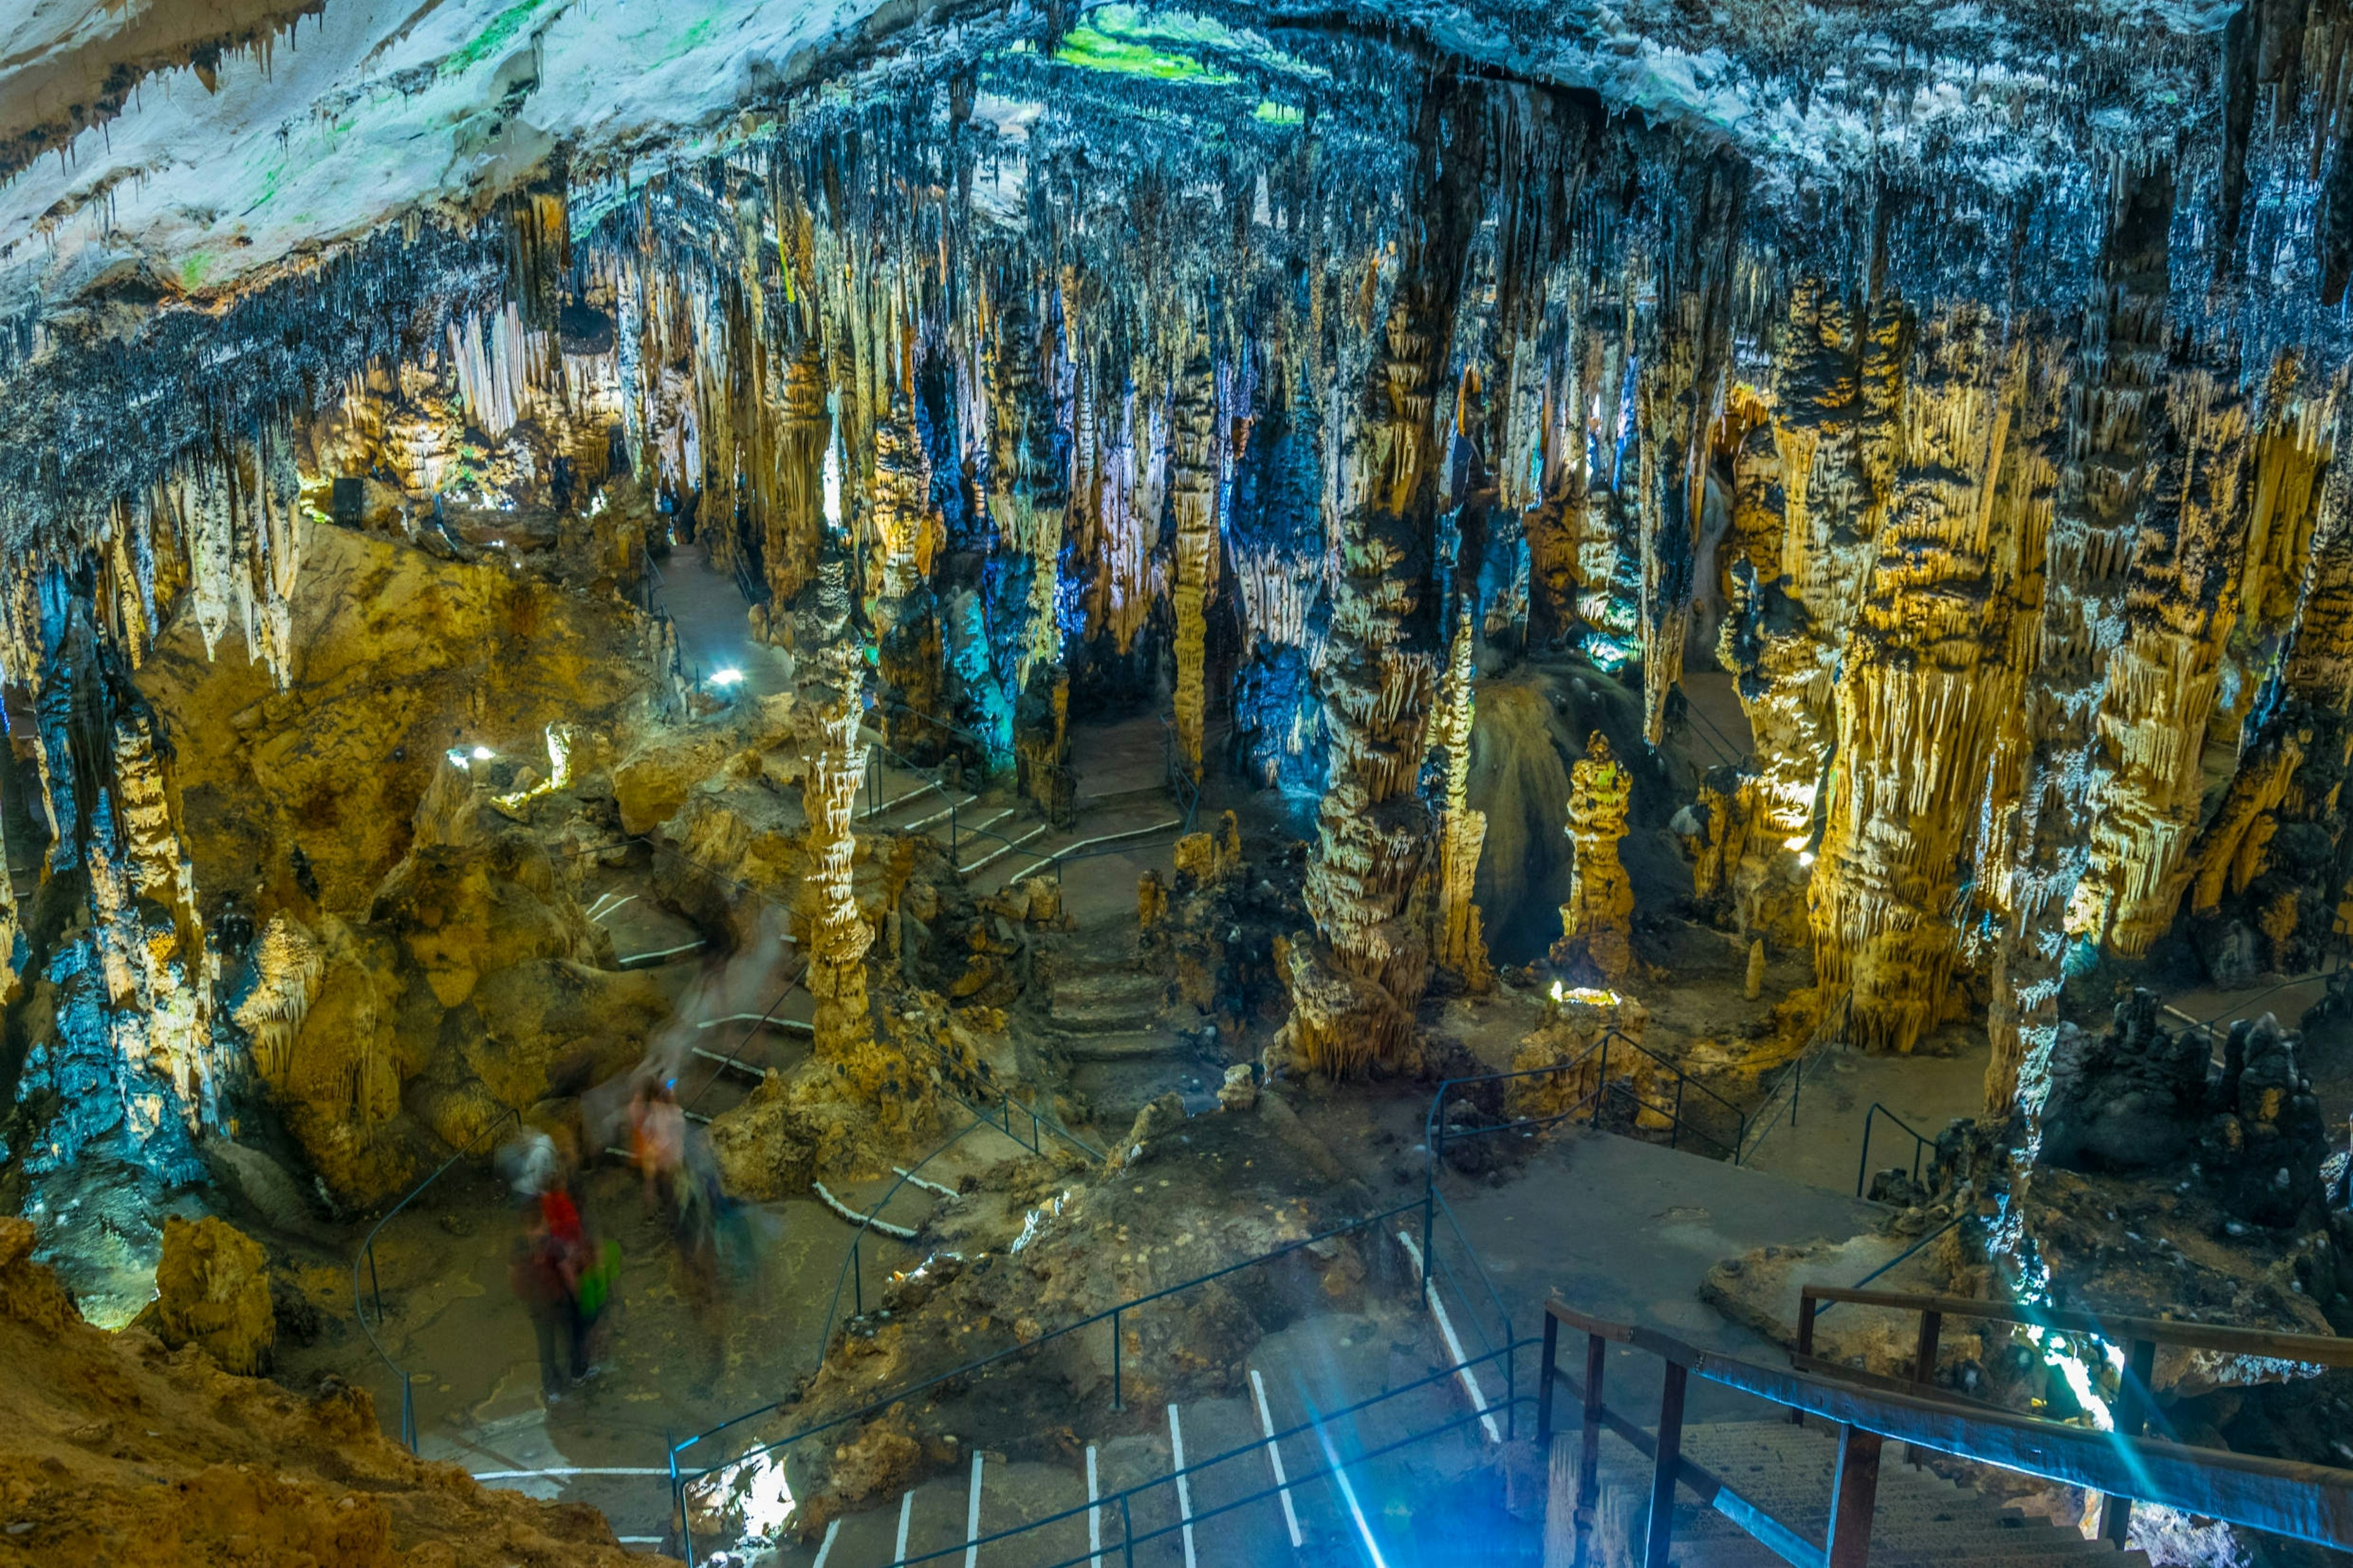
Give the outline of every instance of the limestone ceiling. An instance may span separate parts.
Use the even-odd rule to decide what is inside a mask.
[[[476,208],[560,157],[605,170],[723,140],[737,111],[830,71],[883,35],[901,34],[945,57],[973,46],[955,6],[857,0],[28,0],[0,58],[0,314],[58,306],[99,285],[201,300],[415,211]],[[2211,131],[2230,0],[2157,5],[2128,0],[1694,5],[1689,0],[1582,4],[1384,0],[1335,13],[1303,0],[1197,8],[1288,36],[1361,27],[1530,78],[1595,89],[1608,104],[1727,141],[1760,170],[1759,193],[1804,212],[1873,170],[1905,171],[1986,204],[2091,196],[2115,160]],[[987,3],[965,13],[1034,29],[1020,8]]]

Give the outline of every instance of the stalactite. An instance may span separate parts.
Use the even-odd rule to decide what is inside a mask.
[[[1493,978],[1481,915],[1472,895],[1487,824],[1485,814],[1468,806],[1468,790],[1475,696],[1472,656],[1475,640],[1472,612],[1466,606],[1461,614],[1431,727],[1430,746],[1442,780],[1435,951],[1438,967],[1466,990],[1478,994],[1491,988]]]
[[[1625,766],[1616,760],[1606,736],[1597,730],[1588,736],[1585,755],[1572,765],[1566,833],[1575,844],[1570,899],[1561,906],[1562,935],[1552,950],[1552,960],[1613,987],[1626,979],[1633,967],[1630,941],[1632,893],[1618,848],[1626,832],[1632,781]]]

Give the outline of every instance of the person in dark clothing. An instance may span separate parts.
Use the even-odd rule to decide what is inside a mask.
[[[523,1227],[510,1270],[512,1286],[532,1318],[537,1343],[543,1395],[551,1404],[562,1398],[574,1380],[587,1374],[586,1323],[578,1308],[577,1289],[581,1259],[551,1223],[545,1204],[534,1199],[523,1206]],[[571,1218],[572,1230],[578,1232],[576,1213]]]

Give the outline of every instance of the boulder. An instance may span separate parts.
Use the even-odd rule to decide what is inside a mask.
[[[175,1348],[193,1343],[202,1347],[225,1371],[251,1376],[264,1370],[275,1339],[276,1326],[266,1254],[260,1246],[225,1222],[210,1215],[192,1222],[174,1216],[166,1220],[156,1279],[157,1298],[146,1321],[164,1344]]]

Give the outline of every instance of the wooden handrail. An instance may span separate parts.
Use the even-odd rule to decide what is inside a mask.
[[[1863,1289],[1810,1284],[1802,1287],[1801,1300],[1845,1302],[1856,1305],[1973,1318],[2095,1336],[2120,1346],[2134,1341],[2332,1367],[2353,1367],[2353,1339],[2281,1332],[2175,1320],[2151,1319],[2043,1308],[1963,1297]]]
[[[1768,1368],[1697,1347],[1644,1327],[1609,1322],[1555,1300],[1547,1302],[1547,1341],[1564,1326],[1656,1355],[1671,1366],[1846,1427],[2114,1496],[2134,1498],[2340,1550],[2353,1547],[2353,1471],[2094,1430],[1962,1401],[1928,1387],[1905,1390],[1810,1370]],[[1550,1439],[1549,1400],[1540,1402],[1540,1439]],[[1546,1384],[1563,1375],[1553,1361],[1549,1347],[1542,1373]],[[1653,1506],[1653,1536],[1660,1536],[1663,1513]],[[1588,1430],[1602,1413],[1596,1401],[1589,1405]],[[1824,1557],[1837,1563],[1840,1546],[1834,1538]]]

